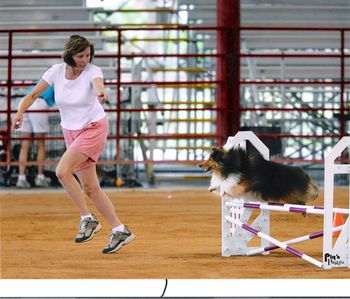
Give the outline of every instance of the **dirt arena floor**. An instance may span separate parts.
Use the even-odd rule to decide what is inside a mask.
[[[90,242],[82,244],[74,244],[79,218],[76,210],[62,190],[36,190],[28,192],[9,190],[0,190],[1,216],[1,278],[69,279],[76,278],[128,279],[149,278],[187,279],[218,278],[224,279],[241,278],[350,278],[350,269],[343,268],[326,271],[318,268],[282,250],[276,250],[267,256],[242,257],[221,257],[221,201],[217,196],[208,192],[205,187],[183,188],[176,187],[165,189],[106,190],[113,202],[122,221],[128,225],[136,235],[136,239],[116,253],[109,255],[102,254],[101,250],[107,243],[110,229],[100,216],[103,228]],[[322,230],[323,216],[311,215],[307,217],[297,214],[275,212],[271,218],[271,235],[277,239],[284,240]],[[321,261],[322,252],[322,238],[294,245],[294,247]],[[347,207],[349,190],[338,188],[335,194],[337,207]],[[323,194],[315,201],[315,205],[323,205]],[[99,216],[98,212],[91,206],[92,212]]]

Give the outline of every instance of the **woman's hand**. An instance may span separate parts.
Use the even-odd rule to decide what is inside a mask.
[[[108,94],[106,90],[104,89],[99,91],[98,90],[97,95],[98,99],[101,104],[105,104],[104,103],[108,102]]]
[[[101,104],[108,103],[108,94],[105,88],[103,83],[103,79],[99,77],[97,77],[92,80],[92,83],[94,91],[94,92],[98,99]]]
[[[11,130],[12,132],[16,129],[19,129],[21,127],[23,119],[23,115],[19,113],[17,113],[12,120]]]

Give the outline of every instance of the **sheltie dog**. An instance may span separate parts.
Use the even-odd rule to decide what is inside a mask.
[[[242,198],[246,200],[287,203],[294,204],[304,204],[309,201],[314,200],[318,195],[318,188],[302,168],[289,166],[265,160],[261,154],[256,151],[249,152],[239,148],[233,148],[226,150],[222,147],[218,148],[213,148],[207,160],[199,165],[202,170],[206,172],[212,173],[209,191],[217,193],[221,196],[227,195],[236,198]]]

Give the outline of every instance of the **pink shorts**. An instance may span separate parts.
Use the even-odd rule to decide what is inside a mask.
[[[107,116],[102,119],[95,122],[91,122],[88,126],[82,129],[76,130],[70,130],[62,128],[65,141],[67,149],[73,149],[87,156],[88,158],[86,161],[79,165],[74,169],[75,171],[83,169],[88,167],[96,163],[104,148],[107,140],[108,130],[108,120]]]

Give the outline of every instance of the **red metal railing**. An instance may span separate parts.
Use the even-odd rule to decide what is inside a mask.
[[[339,95],[340,93],[340,108],[326,108],[322,107],[310,108],[294,108],[291,110],[284,108],[241,108],[240,111],[253,111],[251,110],[260,111],[339,111],[340,129],[340,134],[324,135],[304,135],[280,134],[279,135],[273,134],[266,134],[259,137],[278,137],[282,138],[291,137],[306,137],[310,138],[325,137],[337,137],[342,138],[345,134],[345,111],[346,111],[344,103],[345,85],[350,84],[350,80],[346,80],[345,75],[345,58],[350,58],[350,54],[345,54],[345,33],[350,32],[350,28],[328,28],[306,27],[295,28],[287,27],[277,27],[273,28],[269,27],[242,27],[241,31],[303,31],[308,31],[312,32],[316,31],[333,32],[340,34],[340,53],[323,54],[311,53],[287,53],[269,54],[263,53],[259,54],[255,53],[242,53],[239,57],[266,58],[336,58],[340,59],[340,76],[339,80],[326,81],[300,80],[275,80],[263,81],[265,80],[253,81],[241,80],[240,85],[306,85],[339,86],[340,88]]]
[[[163,139],[172,138],[176,139],[201,138],[212,138],[218,140],[223,140],[228,136],[221,136],[217,133],[199,134],[172,134],[137,136],[121,136],[120,132],[121,126],[121,112],[160,111],[174,111],[209,110],[216,111],[219,118],[223,110],[216,107],[210,108],[159,108],[137,109],[125,109],[121,108],[120,93],[121,86],[128,85],[149,85],[184,84],[188,86],[203,83],[208,83],[217,85],[224,83],[217,80],[166,82],[162,81],[154,82],[121,81],[121,58],[143,58],[172,57],[185,58],[208,57],[219,59],[225,57],[226,53],[211,54],[201,53],[173,54],[154,54],[150,53],[128,54],[122,53],[122,33],[126,31],[141,31],[206,30],[211,30],[215,31],[227,29],[219,27],[185,27],[175,26],[164,28],[97,28],[51,29],[30,29],[0,30],[0,33],[8,35],[8,55],[0,55],[0,59],[7,60],[8,64],[6,82],[0,82],[0,87],[7,87],[7,109],[0,109],[0,114],[6,114],[6,129],[2,131],[1,139],[7,146],[7,165],[19,163],[10,162],[10,141],[24,138],[10,136],[11,114],[17,111],[11,106],[12,92],[12,87],[28,86],[32,83],[18,82],[12,82],[12,62],[16,59],[22,60],[27,59],[60,58],[59,55],[44,54],[33,55],[13,54],[13,41],[18,33],[81,32],[100,32],[113,31],[117,33],[117,50],[115,54],[96,54],[95,58],[116,58],[117,62],[116,82],[106,82],[106,85],[112,85],[116,87],[117,105],[116,109],[106,109],[106,112],[116,112],[116,135],[108,138],[116,140],[117,156],[114,161],[103,161],[103,163],[135,163],[135,161],[120,160],[120,139]],[[340,108],[332,108],[317,107],[309,108],[272,108],[238,107],[239,113],[247,111],[338,111],[340,115],[340,134],[309,135],[281,134],[258,134],[262,138],[315,137],[342,137],[345,133],[345,105],[344,101],[345,87],[350,81],[345,79],[345,59],[350,58],[350,54],[345,52],[345,33],[350,32],[350,28],[318,28],[314,27],[296,28],[281,27],[277,28],[265,27],[241,27],[239,31],[328,31],[340,34],[340,52],[328,54],[308,53],[282,53],[278,54],[260,53],[241,53],[239,58],[265,58],[336,58],[340,60],[340,79],[335,81],[289,80],[240,80],[238,85],[305,85],[340,86]],[[175,160],[165,161],[136,161],[144,163],[175,163],[180,162]],[[63,139],[63,137],[46,137],[47,140]],[[194,163],[198,161],[181,161],[181,163]],[[33,166],[38,164],[34,162],[29,163]],[[50,165],[54,162],[46,162]],[[231,100],[228,95],[227,101]]]
[[[120,159],[120,143],[121,139],[169,139],[218,138],[217,133],[199,134],[171,134],[155,135],[133,136],[121,135],[121,112],[135,112],[178,111],[210,111],[220,111],[216,108],[163,108],[127,109],[121,107],[121,97],[120,90],[123,85],[157,85],[159,86],[171,84],[178,85],[186,84],[188,86],[204,83],[209,84],[219,84],[219,82],[214,80],[196,81],[180,81],[176,82],[172,81],[155,81],[151,82],[121,81],[121,58],[147,58],[168,57],[189,58],[208,57],[217,58],[223,56],[218,54],[195,53],[177,54],[151,54],[153,53],[125,54],[122,53],[122,33],[126,31],[161,31],[184,30],[194,30],[189,27],[178,27],[156,28],[102,28],[98,29],[94,28],[60,29],[26,29],[0,30],[0,33],[4,33],[8,34],[8,56],[2,55],[0,59],[5,59],[8,63],[7,81],[4,83],[0,82],[0,87],[7,87],[7,109],[0,109],[0,113],[6,113],[7,123],[6,130],[1,130],[1,138],[6,145],[7,155],[7,165],[18,165],[18,162],[10,162],[11,153],[10,150],[10,141],[15,140],[23,140],[29,138],[17,137],[11,136],[11,114],[17,111],[11,106],[12,92],[12,87],[30,86],[33,83],[19,82],[13,82],[12,77],[12,61],[15,59],[31,59],[60,58],[60,55],[44,54],[26,55],[13,53],[13,42],[15,34],[22,33],[77,32],[103,32],[112,31],[117,33],[117,50],[115,54],[96,54],[94,58],[115,58],[117,62],[116,69],[116,82],[105,82],[105,85],[112,85],[116,87],[116,91],[117,105],[116,109],[104,109],[108,112],[116,112],[116,135],[107,138],[116,140],[116,159],[112,161],[103,161],[102,164],[109,164],[114,163],[125,164],[138,162],[147,163],[152,163],[156,162],[152,160],[144,161],[129,161]],[[196,27],[195,30],[221,30],[217,27]],[[45,140],[61,140],[63,137],[46,136]],[[56,112],[59,110],[33,110],[31,112]],[[155,161],[158,163],[176,163],[179,161],[170,160],[168,161]],[[24,165],[38,165],[38,162],[29,162]],[[195,163],[198,161],[180,161],[183,163]],[[34,136],[34,140],[43,139]],[[47,162],[44,164],[52,164],[55,162]],[[0,162],[0,165],[4,165],[4,162]]]

